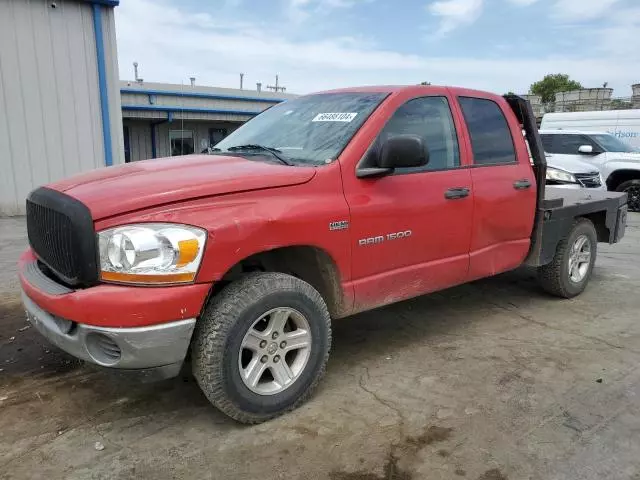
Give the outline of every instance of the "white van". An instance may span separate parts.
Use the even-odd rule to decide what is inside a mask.
[[[640,152],[640,109],[634,109],[632,110],[594,111],[584,112],[556,113],[548,113],[543,116],[541,127],[542,130],[572,130],[586,132],[606,132],[612,135],[635,148]]]

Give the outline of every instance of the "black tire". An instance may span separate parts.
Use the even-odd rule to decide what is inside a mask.
[[[616,187],[616,191],[621,192],[626,192],[628,195],[628,205],[629,211],[636,212],[640,212],[640,179],[632,179],[622,183]]]
[[[331,322],[325,302],[317,291],[309,284],[297,278],[279,273],[257,273],[248,276],[228,286],[212,299],[196,326],[192,348],[192,367],[194,376],[201,389],[212,404],[224,413],[239,422],[253,424],[265,421],[294,409],[308,399],[324,374],[331,344]],[[283,391],[272,395],[261,395],[250,390],[241,378],[238,363],[243,337],[256,320],[273,308],[291,307],[306,317],[311,334],[311,347],[306,365],[292,384]]]
[[[583,292],[589,282],[595,262],[597,253],[597,236],[595,228],[592,222],[585,218],[580,218],[575,221],[567,237],[561,240],[558,244],[555,255],[552,262],[538,268],[538,280],[541,287],[547,292],[553,295],[564,298],[571,298],[576,296]],[[586,274],[582,280],[578,282],[574,282],[570,277],[569,270],[569,263],[571,248],[579,237],[585,235],[590,245],[591,257]]]

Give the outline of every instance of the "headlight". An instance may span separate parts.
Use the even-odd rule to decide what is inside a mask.
[[[548,167],[546,173],[546,180],[550,180],[565,183],[578,183],[574,175],[562,170],[550,167]]]
[[[133,224],[109,229],[98,233],[99,240],[101,279],[108,282],[145,284],[165,284],[193,282],[201,261],[207,234],[205,230],[190,226],[175,224],[151,223],[149,224]]]

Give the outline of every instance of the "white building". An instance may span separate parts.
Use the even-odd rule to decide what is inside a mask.
[[[188,84],[184,85],[153,83],[134,81],[120,82],[121,103],[123,122],[124,150],[126,161],[133,161],[201,152],[209,146],[218,142],[244,122],[271,106],[294,96],[288,94],[271,92],[209,87]]]
[[[25,198],[34,187],[94,168],[124,163],[124,156],[114,15],[113,9],[119,4],[119,0],[0,0],[0,215],[23,214]]]

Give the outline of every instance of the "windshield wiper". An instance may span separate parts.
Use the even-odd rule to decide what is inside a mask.
[[[280,155],[281,151],[275,148],[265,146],[257,144],[248,144],[244,145],[233,146],[226,149],[229,151],[256,150],[269,152],[271,155],[282,163],[289,166],[294,165],[292,163]]]

